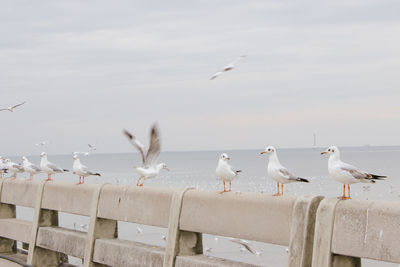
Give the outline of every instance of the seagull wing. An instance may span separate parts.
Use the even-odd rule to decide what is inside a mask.
[[[242,55],[240,56],[233,61],[224,68],[232,67],[238,62],[242,59],[246,57],[246,55]]]
[[[129,140],[134,147],[140,152],[142,158],[142,162],[143,166],[145,164],[145,160],[146,158],[144,152],[144,146],[140,141],[136,139],[136,137],[126,130],[123,131],[125,135]]]
[[[17,104],[13,106],[12,105],[12,109],[13,109],[26,103],[26,101],[23,102],[18,104]]]
[[[161,147],[160,136],[158,128],[156,124],[154,124],[151,129],[150,139],[150,143],[149,148],[146,155],[145,161],[145,165],[148,166],[153,166],[156,164],[159,157],[161,151]]]
[[[8,109],[7,108],[4,108],[0,109],[0,111],[8,111]]]
[[[219,71],[215,73],[210,79],[211,80],[215,79],[216,78],[224,72],[221,71]]]
[[[280,174],[283,176],[285,177],[283,178],[290,179],[296,179],[297,177],[290,173],[289,170],[284,167],[281,167],[279,170]]]
[[[63,169],[62,169],[58,167],[54,164],[50,162],[48,162],[47,165],[47,167],[51,169],[56,172],[63,172]]]

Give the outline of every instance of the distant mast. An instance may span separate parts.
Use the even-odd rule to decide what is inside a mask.
[[[317,146],[316,139],[316,135],[314,132],[313,137],[313,148],[316,148]]]

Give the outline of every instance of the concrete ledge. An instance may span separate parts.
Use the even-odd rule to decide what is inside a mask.
[[[58,252],[64,253],[82,259],[84,255],[87,234],[83,232],[57,227],[40,227],[38,233],[36,245],[39,247],[47,249]]]
[[[12,180],[8,179],[4,179],[2,191],[1,196],[1,202],[4,203],[34,208],[32,207],[35,202],[37,190],[40,182],[38,181],[29,181],[20,179]]]
[[[0,219],[0,236],[3,237],[27,243],[29,244],[32,227],[32,222],[27,221],[13,218],[10,218],[6,219]]]
[[[44,190],[41,209],[56,210],[62,212],[70,213],[80,215],[89,216],[90,214],[91,204],[87,204],[92,202],[92,196],[95,190],[97,185],[93,184],[87,184],[77,185],[72,183],[60,182],[51,182],[47,182],[44,188]]]
[[[341,201],[337,204],[334,225],[332,244],[332,253],[386,261],[400,263],[400,206],[398,202],[380,201],[351,200]]]
[[[186,267],[190,266],[191,267],[260,267],[256,265],[249,264],[223,259],[211,257],[203,255],[197,255],[195,256],[177,256],[176,258],[175,267]]]
[[[206,191],[190,190],[184,195],[180,225],[181,230],[219,235],[223,236],[240,238],[288,246],[290,237],[290,230],[292,219],[292,212],[296,197],[291,196],[279,197],[274,197],[270,195],[258,193],[238,193],[234,192],[221,194],[215,191]]]
[[[174,190],[166,188],[157,188],[129,186],[110,185],[106,185],[102,190],[99,201],[98,208],[98,217],[100,218],[123,221],[162,227],[168,227],[169,216],[171,201]]]
[[[154,266],[162,266],[164,257],[164,248],[149,245],[136,242],[117,239],[96,239],[95,244],[93,259],[94,262],[104,264],[111,266],[137,267]]]

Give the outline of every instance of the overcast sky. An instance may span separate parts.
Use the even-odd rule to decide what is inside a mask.
[[[50,153],[62,154],[86,149],[89,142],[97,144],[99,152],[127,152],[133,149],[120,131],[126,127],[146,144],[149,128],[154,121],[159,121],[164,151],[262,148],[270,144],[279,147],[311,147],[314,131],[320,145],[400,145],[400,0],[276,1],[211,0],[199,1],[104,1],[61,0],[35,1],[3,0],[0,11],[0,107],[7,106],[23,101],[28,102],[14,113],[0,112],[1,133],[0,155],[14,155],[40,153],[34,144],[47,139],[50,143],[46,150]],[[248,55],[231,71],[210,82],[210,76],[242,53]]]

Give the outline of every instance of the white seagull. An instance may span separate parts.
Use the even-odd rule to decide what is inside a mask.
[[[300,177],[298,177],[290,173],[289,170],[280,164],[276,151],[276,150],[273,146],[269,146],[260,154],[265,154],[269,155],[268,171],[268,175],[274,180],[277,182],[277,193],[273,195],[275,196],[279,196],[284,195],[283,191],[283,184],[285,184],[295,182],[309,182],[308,180]],[[281,184],[282,186],[282,193],[280,193],[279,188],[279,184]]]
[[[92,175],[98,176],[102,176],[100,174],[89,170],[86,166],[81,163],[79,158],[78,155],[74,155],[73,157],[74,161],[73,166],[73,173],[79,175],[79,183],[77,184],[83,184],[84,182],[85,177]]]
[[[355,167],[349,164],[343,162],[340,158],[340,153],[339,149],[335,146],[331,146],[325,151],[320,154],[329,154],[328,167],[328,171],[331,177],[338,182],[343,184],[343,195],[337,198],[342,199],[350,199],[350,184],[359,183],[359,182],[366,183],[375,183],[375,180],[383,180],[387,176],[376,175],[362,171]],[[346,183],[348,186],[348,197],[345,194]]]
[[[43,141],[39,143],[34,144],[37,146],[44,146],[49,142],[45,141]]]
[[[229,71],[233,69],[235,64],[242,59],[246,57],[246,55],[241,55],[232,62],[226,66],[220,71],[217,72],[209,79],[212,80],[216,78],[222,74],[224,72],[225,72]]]
[[[41,169],[37,166],[32,163],[24,156],[21,158],[23,159],[22,166],[26,172],[30,174],[30,178],[27,180],[33,180],[33,176],[40,173],[41,171]]]
[[[5,165],[4,160],[0,155],[0,178],[3,178],[3,175],[8,172],[7,166]]]
[[[26,103],[27,102],[24,102],[17,104],[13,106],[5,108],[1,108],[0,111],[8,111],[13,112],[15,108],[16,108]]]
[[[24,172],[24,168],[19,164],[13,162],[8,159],[5,159],[5,164],[7,168],[10,172],[13,172],[12,180],[16,179],[17,173],[22,173]]]
[[[68,171],[68,170],[57,167],[56,165],[48,161],[47,156],[48,155],[44,152],[42,152],[40,156],[41,157],[40,168],[41,168],[43,172],[47,173],[48,175],[47,181],[51,181],[52,180],[51,175],[57,173],[69,172]]]
[[[136,172],[140,175],[139,180],[138,178],[137,186],[143,186],[145,180],[156,177],[162,169],[169,170],[165,163],[161,163],[157,164],[157,163],[161,150],[160,138],[159,131],[156,125],[153,125],[151,129],[150,138],[150,142],[149,147],[145,155],[145,148],[143,144],[134,136],[126,130],[124,130],[124,133],[130,141],[133,146],[138,150],[141,155],[142,159],[142,167],[135,167]],[[143,180],[140,184],[141,178]]]
[[[231,192],[231,181],[238,176],[238,174],[242,171],[240,170],[235,170],[232,166],[228,164],[228,160],[230,160],[230,158],[226,153],[222,153],[220,157],[216,170],[216,174],[218,178],[222,180],[224,185],[224,190],[220,192],[222,193],[227,192]],[[229,190],[227,191],[225,187],[225,183],[228,182],[229,180]]]
[[[88,143],[89,151],[90,152],[92,152],[98,149],[97,148],[95,145],[89,144]]]

